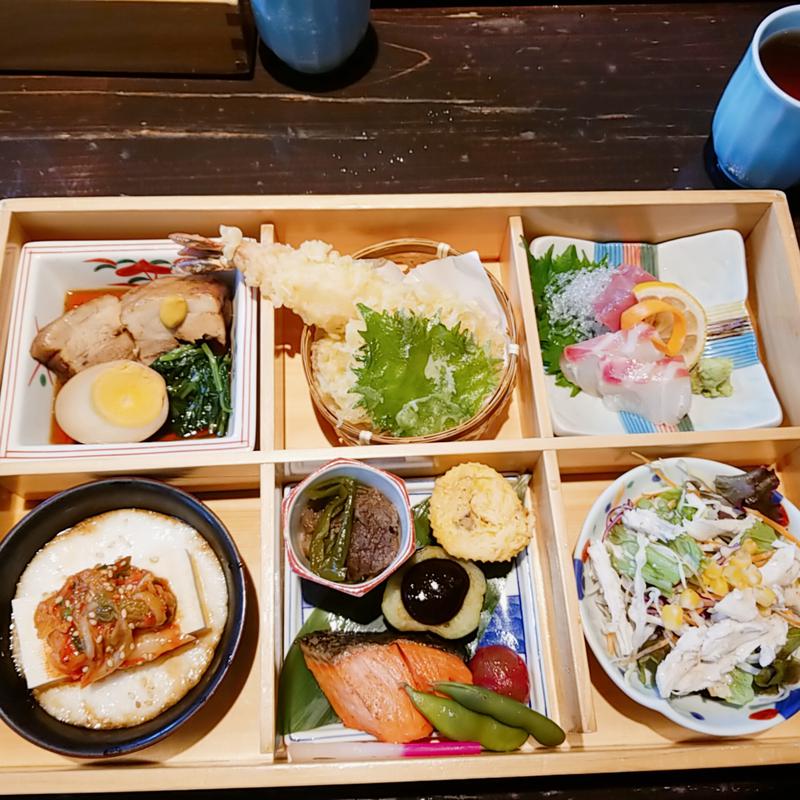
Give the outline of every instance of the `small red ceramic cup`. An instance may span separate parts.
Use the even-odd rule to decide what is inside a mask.
[[[292,570],[302,578],[352,596],[361,597],[383,582],[411,556],[415,549],[414,525],[409,496],[404,481],[392,474],[356,460],[346,459],[337,459],[324,465],[295,486],[283,500],[281,508],[281,525],[289,563]],[[397,553],[392,561],[382,572],[366,581],[358,583],[339,583],[322,578],[311,570],[309,563],[300,546],[300,516],[306,504],[305,497],[306,491],[313,485],[324,479],[330,479],[336,477],[350,477],[365,485],[379,490],[396,507],[400,521],[400,541]]]

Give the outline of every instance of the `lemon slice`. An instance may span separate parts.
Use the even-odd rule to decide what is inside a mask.
[[[696,298],[682,287],[674,283],[655,281],[647,281],[634,286],[632,291],[637,301],[658,300],[675,307],[685,319],[685,335],[684,340],[677,353],[683,356],[689,369],[693,367],[701,357],[706,341],[706,315],[702,306]],[[665,331],[654,325],[660,336],[665,339]],[[664,323],[663,317],[655,322]]]

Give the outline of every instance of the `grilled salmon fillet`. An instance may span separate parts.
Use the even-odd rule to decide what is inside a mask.
[[[312,633],[298,641],[306,663],[332,707],[347,727],[366,731],[382,741],[402,743],[424,738],[432,733],[432,727],[416,709],[403,688],[406,683],[418,690],[430,691],[433,682],[449,680],[472,683],[471,674],[461,658],[449,650],[425,642],[391,634]]]

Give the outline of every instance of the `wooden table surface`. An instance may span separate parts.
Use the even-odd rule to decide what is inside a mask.
[[[710,188],[713,184],[704,166],[704,150],[716,101],[760,19],[783,3],[765,2],[680,4],[432,8],[374,8],[372,33],[352,67],[332,80],[303,80],[289,74],[262,51],[252,78],[240,80],[124,77],[0,75],[0,196],[56,195],[423,192]],[[317,798],[444,796],[450,797],[593,798],[735,795],[754,798],[794,789],[796,769],[757,769],[708,773],[592,777],[420,786],[341,787],[313,792]],[[258,792],[265,799],[309,797],[307,790]],[[792,197],[795,223],[800,231],[800,199]]]
[[[374,8],[373,32],[352,69],[333,81],[294,80],[262,54],[251,79],[0,75],[0,195],[48,195],[260,193],[321,193],[706,188],[712,185],[704,167],[703,152],[717,99],[760,19],[784,2],[722,2],[693,4],[412,8]]]

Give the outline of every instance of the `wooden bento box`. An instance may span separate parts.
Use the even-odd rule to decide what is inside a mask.
[[[508,291],[520,333],[520,361],[513,397],[501,424],[488,438],[470,442],[342,447],[313,411],[298,349],[302,325],[295,315],[259,302],[258,440],[254,450],[202,454],[182,453],[51,460],[0,460],[0,528],[3,533],[40,500],[62,489],[98,477],[120,474],[154,476],[194,492],[222,518],[240,548],[251,584],[244,642],[231,673],[210,704],[174,735],[134,756],[89,764],[49,754],[0,725],[0,791],[14,794],[299,785],[537,775],[795,762],[800,715],[752,739],[719,740],[694,734],[631,701],[616,688],[587,651],[581,629],[571,554],[585,515],[600,491],[637,461],[633,451],[651,458],[672,455],[699,456],[741,465],[776,464],[788,498],[800,499],[800,383],[796,363],[800,339],[800,256],[785,196],[771,191],[331,196],[15,199],[0,205],[3,262],[0,283],[0,348],[5,349],[11,301],[21,246],[30,241],[159,238],[177,230],[216,235],[219,224],[236,225],[249,235],[295,244],[309,238],[325,239],[345,254],[384,240],[414,235],[444,242],[461,251],[475,249]],[[529,498],[537,519],[530,557],[548,709],[568,732],[566,744],[553,751],[529,745],[514,754],[420,759],[410,762],[290,763],[276,734],[276,684],[282,655],[284,558],[277,517],[283,488],[337,455],[360,459],[404,476],[431,477],[462,461],[481,461],[499,470],[532,472]],[[746,243],[750,309],[756,322],[761,356],[784,412],[780,428],[557,437],[552,432],[526,258],[519,238],[551,234],[601,241],[658,242],[724,228],[739,230]]]

